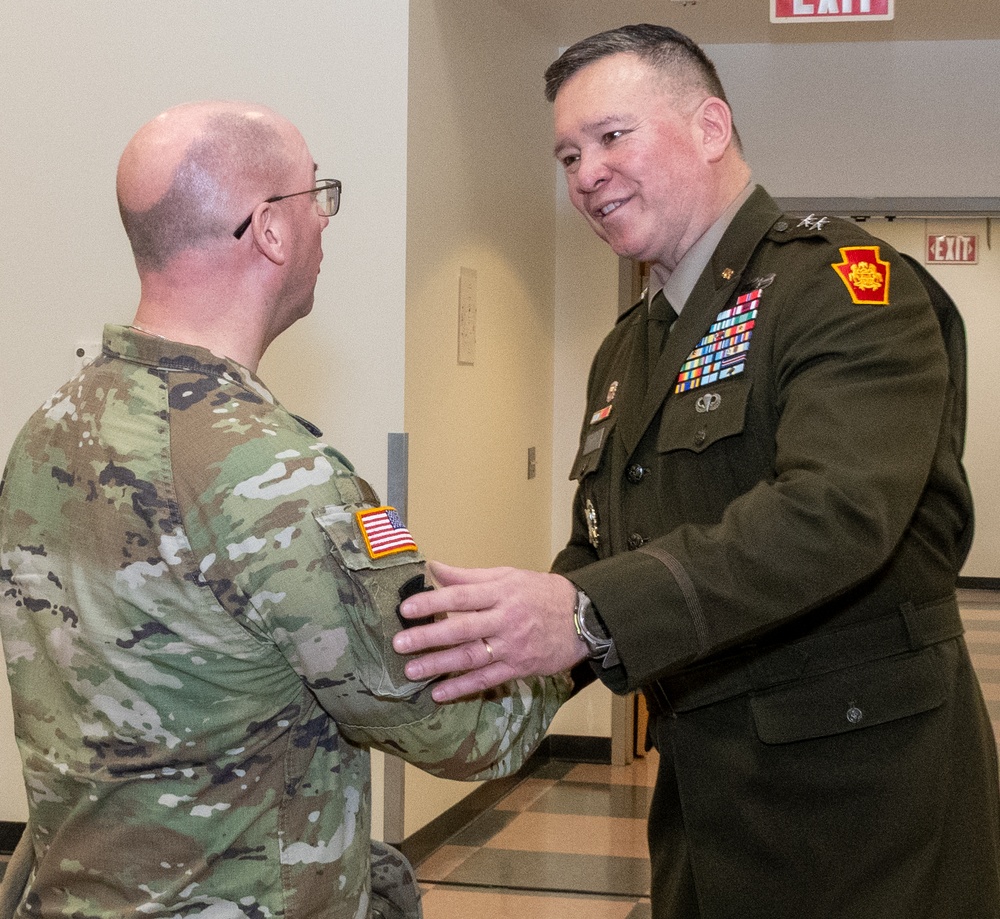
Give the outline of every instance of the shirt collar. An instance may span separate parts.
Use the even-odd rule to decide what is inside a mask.
[[[202,347],[175,341],[154,334],[146,333],[129,326],[108,325],[104,327],[103,344],[105,352],[124,360],[164,370],[200,373],[217,377],[253,392],[269,403],[276,404],[276,400],[265,384],[252,371],[233,360],[217,355]]]
[[[676,313],[680,314],[695,285],[705,269],[730,223],[757,186],[751,181],[726,208],[717,219],[687,251],[664,285],[659,285],[651,274],[647,304],[662,289],[666,298]]]

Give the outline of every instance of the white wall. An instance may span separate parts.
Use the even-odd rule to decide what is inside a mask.
[[[886,196],[961,196],[986,197],[1000,195],[1000,171],[996,168],[1000,129],[1000,110],[993,98],[1000,58],[1000,41],[962,41],[747,45],[708,45],[705,49],[717,67],[735,113],[735,119],[757,179],[776,197]]]
[[[141,124],[173,103],[207,97],[245,98],[271,105],[297,123],[324,175],[344,181],[343,206],[324,234],[325,255],[313,314],[278,340],[261,365],[261,375],[290,409],[313,420],[384,495],[387,432],[403,430],[403,381],[408,2],[404,0],[291,0],[280,5],[262,0],[101,0],[5,0],[0,7],[1,125],[0,166],[9,234],[0,252],[0,456],[5,456],[22,421],[72,372],[75,342],[99,337],[102,323],[130,321],[139,289],[114,198],[115,169],[122,147]],[[27,815],[11,728],[9,692],[3,680],[0,702],[0,820],[21,820]],[[369,370],[375,353],[382,358],[378,374]]]

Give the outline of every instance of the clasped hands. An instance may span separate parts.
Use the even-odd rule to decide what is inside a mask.
[[[392,645],[398,654],[415,656],[405,664],[406,677],[416,682],[445,677],[434,685],[431,696],[440,703],[475,694],[513,679],[534,675],[551,675],[571,668],[586,656],[587,649],[574,630],[572,618],[576,600],[576,586],[560,575],[511,568],[465,569],[432,562],[428,564],[439,589],[408,597],[400,606],[400,614],[407,620],[448,614],[431,623],[411,626],[395,635]]]

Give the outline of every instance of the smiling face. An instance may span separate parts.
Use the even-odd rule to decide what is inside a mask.
[[[657,70],[632,53],[620,53],[599,59],[576,72],[561,86],[555,99],[555,155],[564,168],[570,199],[598,234],[619,255],[651,263],[670,271],[719,214],[715,211],[717,180],[712,167],[721,157],[718,139],[710,127],[706,132],[705,109],[720,100],[688,94],[678,97]]]

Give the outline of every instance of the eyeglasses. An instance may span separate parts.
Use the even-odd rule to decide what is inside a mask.
[[[269,198],[263,203],[273,203],[303,194],[310,194],[314,195],[318,213],[324,216],[331,217],[335,215],[339,209],[342,185],[339,180],[325,179],[319,181],[316,187],[303,191]],[[232,234],[236,239],[240,239],[250,225],[253,214],[251,213]]]

